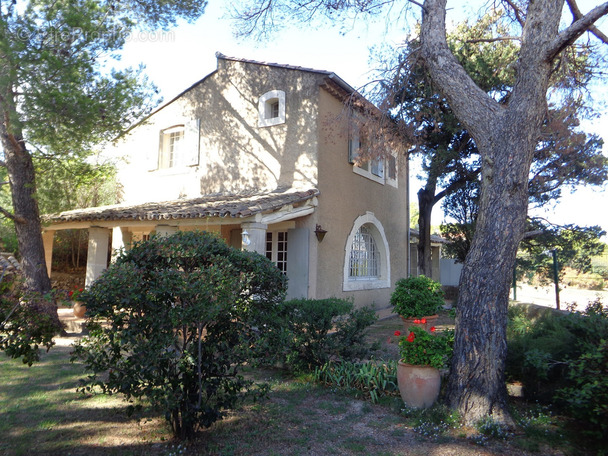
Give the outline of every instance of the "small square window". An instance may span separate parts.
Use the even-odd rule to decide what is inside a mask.
[[[258,104],[258,109],[259,117],[258,126],[263,127],[271,126],[285,123],[286,119],[285,112],[285,92],[278,90],[273,90],[260,97]]]

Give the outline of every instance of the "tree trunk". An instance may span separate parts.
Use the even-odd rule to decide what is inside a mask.
[[[431,238],[431,216],[435,200],[434,189],[432,191],[425,187],[418,191],[419,217],[419,221],[418,256],[418,273],[427,277],[432,278]]]
[[[26,148],[21,134],[10,134],[7,120],[9,116],[5,113],[3,122],[0,126],[0,132],[11,191],[14,214],[14,223],[25,281],[25,286],[28,291],[45,295],[51,292],[51,284],[47,271],[38,206],[36,196],[35,174],[32,158]],[[38,309],[51,317],[58,329],[62,327],[58,318],[56,302],[51,298],[36,299]]]
[[[507,396],[504,371],[507,351],[506,334],[509,285],[518,245],[523,234],[527,208],[527,193],[528,175],[546,108],[546,95],[551,62],[547,51],[553,38],[557,35],[563,0],[539,0],[529,3],[522,35],[522,44],[517,67],[517,77],[508,104],[499,104],[478,88],[450,52],[445,35],[445,16],[446,0],[425,0],[421,31],[422,51],[432,77],[444,93],[456,115],[475,140],[482,159],[482,191],[475,235],[460,278],[454,353],[447,389],[448,404],[459,412],[468,425],[489,416],[506,425],[514,425],[506,408]]]
[[[526,145],[505,141],[500,150],[493,151],[498,161],[484,163],[483,173],[484,177],[479,214],[474,238],[461,275],[457,308],[455,345],[447,391],[449,405],[460,412],[466,422],[472,424],[482,418],[489,416],[506,425],[513,426],[507,410],[507,395],[505,379],[505,364],[507,352],[506,331],[509,288],[517,249],[524,229],[527,210],[527,178],[531,156],[530,147],[525,152]]]
[[[51,286],[47,272],[38,206],[35,196],[36,191],[34,169],[32,159],[24,146],[22,141],[10,135],[7,141],[3,137],[3,144],[12,197],[15,219],[15,227],[22,264],[26,281],[26,286],[28,290],[44,294],[50,292]]]

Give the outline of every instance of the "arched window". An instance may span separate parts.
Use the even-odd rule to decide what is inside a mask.
[[[349,280],[378,278],[379,270],[380,255],[377,248],[376,243],[369,229],[363,224],[356,233],[353,239],[350,252],[349,271]]]
[[[349,291],[383,288],[390,287],[390,255],[388,243],[382,225],[372,212],[367,212],[366,214],[357,218],[354,223],[350,234],[347,240],[345,248],[344,278],[343,291]]]
[[[273,90],[266,93],[260,97],[258,104],[259,121],[258,125],[261,127],[271,126],[285,123],[285,92],[280,90]]]

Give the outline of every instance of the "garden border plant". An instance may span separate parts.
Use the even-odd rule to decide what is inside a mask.
[[[282,364],[287,368],[295,372],[310,372],[331,360],[359,360],[367,357],[374,348],[365,339],[367,329],[378,319],[375,311],[369,307],[355,309],[352,301],[337,298],[315,299],[302,299],[287,300],[273,319],[266,324],[271,327],[263,341],[259,362],[266,364]]]

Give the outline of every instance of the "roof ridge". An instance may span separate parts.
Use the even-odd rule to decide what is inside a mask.
[[[252,59],[243,58],[228,56],[218,51],[215,54],[216,58],[219,59],[229,60],[239,62],[255,64],[269,66],[282,68],[294,70],[311,72],[316,73],[327,75],[335,75],[335,72],[327,70],[323,70],[300,66],[287,64],[283,64],[274,62],[261,61]]]

